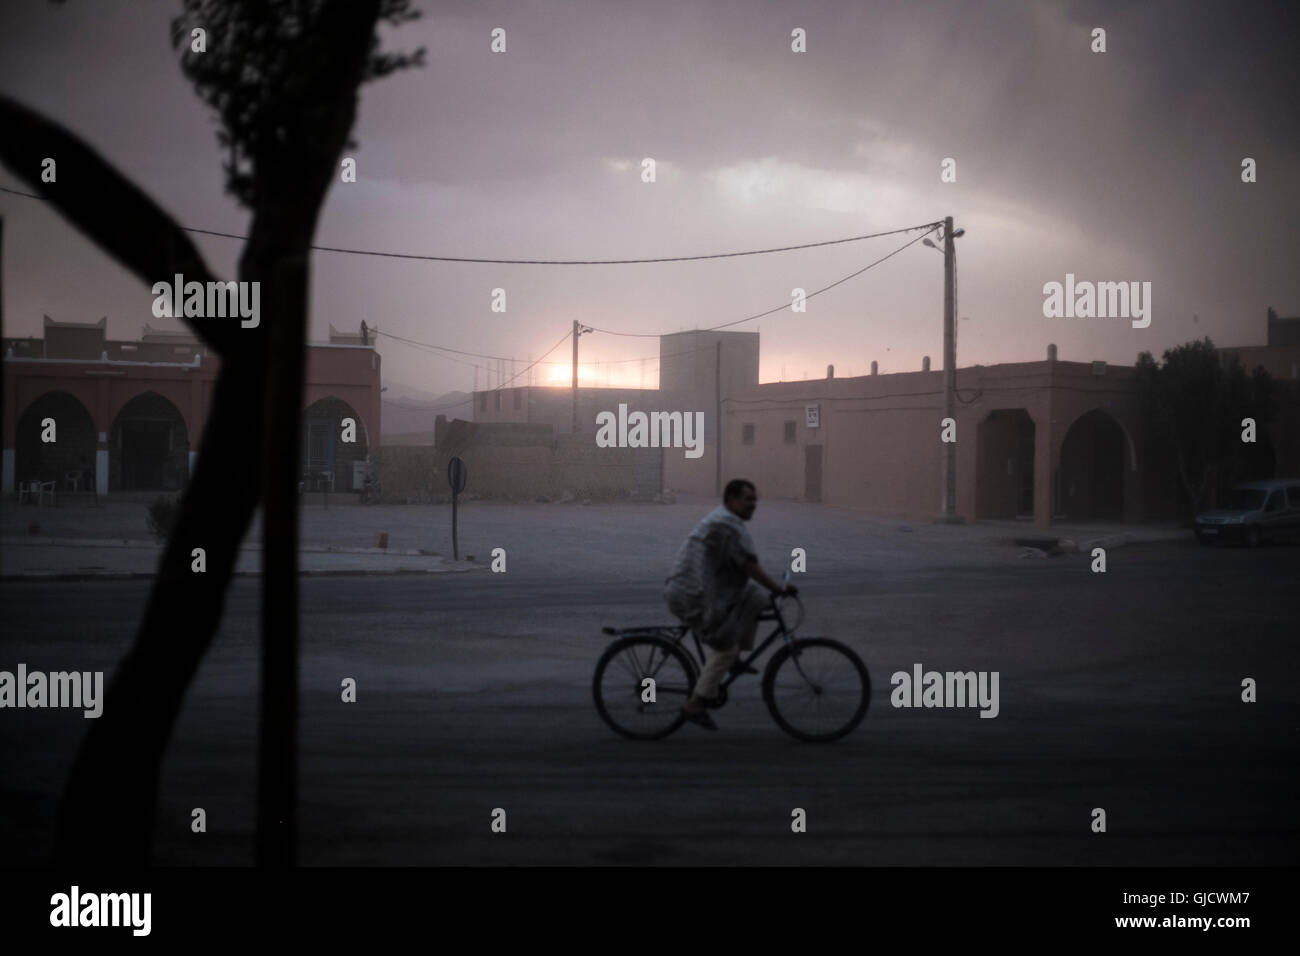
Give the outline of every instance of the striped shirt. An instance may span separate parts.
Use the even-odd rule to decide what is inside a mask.
[[[757,558],[753,542],[743,520],[720,504],[699,522],[678,551],[670,576],[665,580],[665,597],[671,610],[686,623],[712,629],[744,596],[749,578],[746,570]]]

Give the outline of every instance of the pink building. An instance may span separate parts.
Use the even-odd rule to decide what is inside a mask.
[[[1176,515],[1174,464],[1147,454],[1132,367],[1058,361],[1052,346],[1045,361],[957,369],[955,414],[957,513],[962,519],[1023,518],[1042,528],[1059,519],[1132,521],[1168,519]],[[934,519],[942,511],[944,373],[928,369],[916,372],[763,384],[736,390],[722,400],[722,475],[753,480],[761,495],[820,502],[918,521]],[[1248,370],[1260,364],[1284,384],[1277,420],[1262,427],[1253,461],[1259,477],[1300,477],[1300,343],[1230,349]],[[715,482],[711,465],[683,461],[675,488],[707,492]]]
[[[158,332],[146,325],[139,341],[106,340],[106,318],[94,323],[57,322],[45,317],[43,338],[4,338],[3,492],[13,493],[20,483],[53,482],[60,493],[163,491],[180,489],[187,480],[196,457],[221,359],[189,333]],[[366,334],[339,334],[331,327],[330,343],[310,344],[306,361],[302,474],[308,485],[342,491],[359,489],[362,469],[380,444],[380,358]],[[355,420],[355,441],[349,441],[342,426],[346,417]],[[42,441],[52,420],[56,441]]]

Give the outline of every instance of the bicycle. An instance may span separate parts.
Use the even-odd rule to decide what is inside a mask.
[[[777,621],[777,626],[744,660],[739,659],[719,687],[717,697],[707,705],[713,709],[726,705],[727,689],[775,640],[785,641],[768,662],[762,676],[762,698],[778,727],[804,742],[830,742],[844,737],[862,721],[869,707],[871,691],[869,672],[860,657],[843,643],[824,637],[794,638],[794,633],[803,620],[803,607],[797,596],[792,598],[800,611],[795,626],[788,626],[782,611],[782,596],[774,595],[758,621]],[[602,627],[602,632],[616,636],[597,662],[593,680],[593,693],[597,712],[614,731],[630,739],[657,740],[671,734],[686,721],[679,707],[690,697],[706,657],[700,637],[686,624],[623,628]],[[827,728],[812,726],[828,711],[835,711]],[[698,666],[684,641],[689,631],[694,641]]]

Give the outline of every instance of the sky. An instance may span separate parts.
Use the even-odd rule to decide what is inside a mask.
[[[1206,335],[1222,346],[1264,344],[1267,308],[1300,315],[1296,214],[1300,199],[1300,125],[1295,121],[1300,6],[1287,2],[879,2],[462,0],[417,4],[423,19],[382,33],[386,49],[426,49],[425,66],[364,85],[354,134],[357,181],[331,187],[315,243],[363,250],[483,258],[649,258],[726,253],[832,240],[956,219],[958,366],[1041,360],[1054,342],[1062,360],[1124,363]],[[413,341],[515,359],[515,371],[559,345],[523,382],[568,384],[572,320],[612,332],[653,334],[720,325],[786,304],[784,310],[731,328],[761,333],[760,382],[866,374],[873,359],[883,374],[942,365],[943,257],[918,243],[791,311],[792,289],[822,289],[919,237],[919,231],[813,249],[695,262],[600,266],[537,266],[448,263],[317,252],[313,255],[311,338],[368,325]],[[167,32],[180,0],[6,0],[0,7],[0,90],[76,132],[184,225],[243,234],[249,215],[225,192],[214,116],[184,78]],[[41,335],[42,318],[92,322],[107,315],[109,338],[136,339],[144,326],[180,327],[151,315],[152,291],[81,237],[45,203],[2,192],[4,335]],[[1151,282],[1151,325],[1135,329],[1127,318],[1045,318],[1043,285],[1075,280]],[[441,356],[380,336],[385,383],[434,393],[500,383],[493,360]],[[581,337],[581,385],[657,385],[657,339],[597,333]],[[193,237],[216,273],[234,279],[240,241]],[[32,191],[13,170],[0,166],[0,187]],[[507,312],[492,312],[493,289],[505,289]],[[1255,159],[1257,182],[1241,181],[1245,157]],[[505,30],[506,52],[490,50],[494,28]],[[955,160],[956,182],[941,182],[943,160]],[[791,50],[794,29],[806,31],[806,53]],[[641,180],[645,157],[656,160],[656,181]],[[1093,52],[1095,28],[1105,29],[1106,52]]]

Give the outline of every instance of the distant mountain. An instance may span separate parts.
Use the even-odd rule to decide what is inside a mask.
[[[398,382],[392,382],[387,385],[382,397],[382,432],[386,441],[399,436],[411,436],[413,432],[431,437],[438,415],[445,415],[449,421],[457,418],[468,420],[472,418],[471,409],[472,400],[470,394],[460,391],[452,391],[437,395],[410,387]]]

